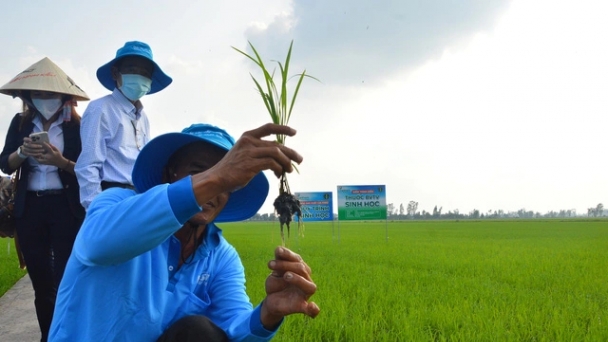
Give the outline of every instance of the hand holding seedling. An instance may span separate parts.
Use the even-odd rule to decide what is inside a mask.
[[[212,178],[214,186],[219,187],[220,192],[226,191],[233,192],[243,187],[261,171],[270,170],[278,177],[285,173],[293,171],[292,163],[301,163],[304,158],[295,151],[274,141],[267,141],[262,138],[275,134],[282,134],[293,137],[297,132],[291,127],[269,123],[255,129],[246,132],[237,140],[235,144],[220,161],[207,172],[198,174],[193,176],[193,182],[198,183]],[[196,192],[203,196],[204,192]],[[202,199],[197,196],[200,204]]]
[[[261,310],[261,322],[268,329],[274,328],[281,320],[285,316],[296,313],[302,313],[313,318],[319,314],[320,308],[313,302],[308,301],[311,296],[315,293],[317,288],[311,277],[311,269],[303,260],[301,256],[284,247],[277,247],[275,250],[275,260],[270,261],[268,266],[272,271],[266,280],[266,290],[267,296],[264,300]]]

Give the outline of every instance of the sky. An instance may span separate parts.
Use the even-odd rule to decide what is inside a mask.
[[[223,128],[236,137],[271,120],[250,77],[262,77],[254,64],[231,48],[246,50],[250,41],[270,67],[285,58],[291,40],[293,45],[290,75],[304,71],[320,80],[306,79],[301,86],[290,123],[299,133],[285,142],[305,157],[298,172],[288,177],[293,192],[333,191],[335,200],[337,185],[386,185],[387,203],[406,206],[409,201],[419,202],[418,210],[432,211],[435,205],[449,211],[531,210],[539,213],[573,209],[582,214],[599,203],[608,203],[608,186],[605,130],[608,123],[608,23],[605,19],[608,2],[601,0],[562,1],[558,0],[376,0],[320,0],[150,1],[40,1],[16,2],[0,11],[0,25],[5,33],[0,36],[0,85],[46,56],[56,63],[93,99],[109,94],[96,79],[96,69],[114,58],[116,52],[126,41],[139,40],[151,45],[156,63],[175,80],[167,89],[141,99],[150,118],[152,136],[179,131],[193,123],[206,122]],[[5,136],[12,116],[20,110],[21,101],[0,95],[0,136]],[[268,172],[271,191],[260,213],[272,212],[272,202],[278,194],[278,179]],[[78,110],[82,115],[88,102],[79,102]]]

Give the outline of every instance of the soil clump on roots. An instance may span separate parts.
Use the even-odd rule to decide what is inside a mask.
[[[284,225],[286,225],[288,239],[290,235],[290,224],[293,219],[293,214],[297,215],[299,232],[303,232],[300,230],[302,222],[302,214],[300,201],[289,191],[283,180],[280,184],[284,185],[280,188],[280,193],[273,203],[274,208],[279,218],[281,232],[281,236],[284,246],[285,242],[283,230]]]

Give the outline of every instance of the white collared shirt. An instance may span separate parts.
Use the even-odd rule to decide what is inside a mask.
[[[28,176],[28,191],[34,191],[54,189],[62,189],[63,185],[59,176],[57,167],[52,165],[46,165],[40,164],[34,157],[28,157],[30,165],[32,166]],[[54,121],[49,127],[48,134],[50,143],[58,149],[62,154],[64,149],[64,143],[63,130],[61,125],[62,121],[60,116],[58,120]],[[36,114],[33,119],[34,127],[32,133],[43,132],[43,124],[38,114]]]
[[[118,89],[114,89],[113,93],[91,102],[83,114],[81,125],[81,131],[82,151],[75,165],[75,172],[79,183],[81,204],[87,208],[96,195],[101,192],[101,181],[116,182],[126,184],[132,184],[131,173],[136,159],[141,149],[149,141],[149,122],[143,108],[136,108]]]

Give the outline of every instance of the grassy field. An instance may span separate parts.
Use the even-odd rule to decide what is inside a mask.
[[[322,309],[316,320],[294,315],[286,320],[274,341],[578,341],[608,341],[608,221],[524,221],[510,220],[506,221],[464,221],[372,222],[306,223],[306,237],[298,239],[294,231],[287,245],[302,255],[312,268],[319,292],[312,298]],[[266,265],[280,241],[279,224],[270,222],[221,225],[225,236],[239,251],[247,272],[248,292],[253,303],[257,304],[264,296],[264,281],[269,272]],[[6,246],[0,256],[0,290],[5,286],[6,270],[11,271],[15,280],[24,273],[18,269],[14,254],[7,259]]]
[[[2,296],[7,290],[11,288],[14,283],[26,274],[26,271],[19,268],[19,263],[15,249],[13,239],[0,239],[0,296]]]
[[[337,224],[307,223],[305,239],[297,239],[293,234],[288,246],[300,253],[313,269],[313,276],[319,292],[313,297],[322,310],[318,318],[289,317],[277,336],[276,341],[608,341],[608,221],[476,221],[426,221],[398,223],[343,223]],[[254,304],[264,297],[263,282],[268,273],[266,262],[272,255],[273,247],[280,244],[279,225],[270,223],[246,223],[237,225],[222,225],[224,234],[240,253],[247,271],[248,291]]]

